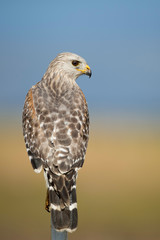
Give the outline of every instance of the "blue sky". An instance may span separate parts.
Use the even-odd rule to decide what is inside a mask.
[[[90,80],[85,76],[78,79],[78,83],[85,93],[89,106],[93,110],[99,109],[104,112],[111,110],[122,110],[160,112],[160,16],[159,12],[160,6],[160,1],[137,0],[83,1],[52,1],[54,0],[38,1],[12,1],[6,0],[0,2],[0,54],[0,81],[1,85],[0,92],[0,108],[8,111],[12,108],[21,110],[23,106],[25,96],[29,88],[41,79],[47,68],[50,61],[60,52],[68,51],[77,53],[86,59],[93,72],[93,76]]]

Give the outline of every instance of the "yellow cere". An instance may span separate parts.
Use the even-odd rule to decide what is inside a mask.
[[[85,73],[87,70],[90,70],[90,67],[87,65],[86,64],[85,69],[78,69],[76,70],[83,72],[81,73]]]

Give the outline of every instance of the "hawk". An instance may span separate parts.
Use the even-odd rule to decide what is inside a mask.
[[[35,172],[39,174],[43,168],[47,187],[46,208],[51,214],[52,223],[57,231],[66,231],[71,232],[76,230],[78,218],[76,192],[76,180],[78,171],[83,165],[89,137],[89,116],[88,109],[85,97],[82,91],[75,81],[80,75],[85,74],[91,77],[91,69],[83,58],[75,54],[66,52],[68,53],[60,53],[50,64],[46,72],[41,80],[29,90],[25,100],[22,119],[23,125],[23,133],[27,151],[32,166]]]

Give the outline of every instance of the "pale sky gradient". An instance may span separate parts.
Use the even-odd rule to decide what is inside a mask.
[[[51,0],[43,1],[20,1],[2,0],[0,3],[0,79],[1,86],[0,91],[0,108],[6,110],[11,108],[21,110],[23,106],[25,96],[29,88],[41,79],[47,68],[50,61],[60,52],[68,51],[77,53],[86,59],[93,72],[93,76],[90,80],[85,76],[78,79],[78,83],[85,93],[90,109],[95,110],[97,109],[106,112],[110,110],[120,111],[129,109],[135,111],[160,112],[160,1],[137,0],[89,1],[55,1]]]

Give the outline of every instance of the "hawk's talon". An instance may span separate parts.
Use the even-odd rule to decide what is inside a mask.
[[[49,212],[50,212],[50,208],[49,197],[49,192],[47,188],[47,191],[45,203],[45,210]]]

